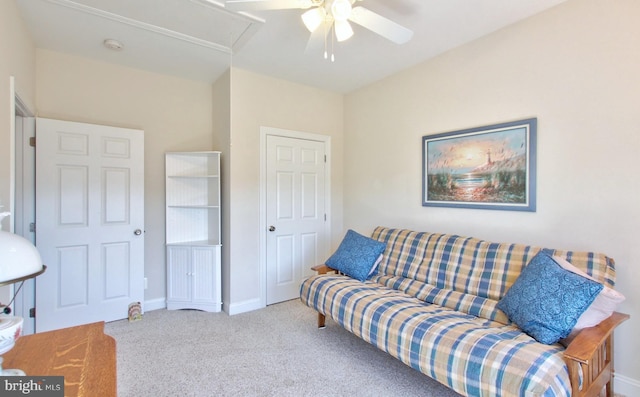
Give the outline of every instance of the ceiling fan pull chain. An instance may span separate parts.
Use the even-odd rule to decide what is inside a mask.
[[[326,59],[328,58],[327,45],[327,25],[326,20],[323,24],[324,34],[324,59]]]
[[[335,62],[335,54],[334,50],[335,36],[335,29],[332,29],[331,32],[331,62]]]

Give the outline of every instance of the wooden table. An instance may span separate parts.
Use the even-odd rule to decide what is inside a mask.
[[[79,397],[86,396],[116,396],[116,343],[112,337],[104,334],[104,321],[90,324],[20,337],[17,341],[15,347],[3,355],[4,360],[3,367],[21,369],[29,376],[64,376],[65,390],[65,396]]]

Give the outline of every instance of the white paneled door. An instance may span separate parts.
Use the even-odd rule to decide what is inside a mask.
[[[309,268],[322,262],[328,240],[325,225],[326,220],[325,175],[326,159],[324,142],[271,135],[267,135],[266,177],[267,235],[266,253],[267,271],[267,305],[297,298],[301,282],[314,273]]]
[[[110,321],[127,317],[129,303],[142,301],[144,292],[144,131],[38,118],[36,124],[36,244],[48,271],[36,279],[36,331],[40,332],[98,321]]]

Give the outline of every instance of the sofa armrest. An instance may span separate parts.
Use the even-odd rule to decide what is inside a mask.
[[[572,396],[598,396],[606,386],[606,395],[613,397],[613,344],[613,332],[615,328],[630,317],[626,314],[614,312],[611,316],[596,326],[584,329],[579,332],[567,347],[564,353],[564,359],[568,367],[572,388]],[[580,385],[580,378],[582,372],[582,385]]]
[[[334,269],[330,267],[325,264],[320,264],[322,265],[318,265],[311,267],[311,270],[316,271],[318,275],[319,274],[326,274],[330,272],[334,272],[336,273],[338,272]]]
[[[615,312],[609,317],[596,326],[584,329],[580,331],[567,347],[564,353],[564,357],[583,363],[588,364],[598,346],[602,345],[616,327],[621,323],[630,318],[629,315],[617,312]]]
[[[337,275],[338,271],[330,267],[325,264],[320,264],[322,265],[318,265],[311,267],[311,270],[316,271],[318,275],[326,274],[330,272],[335,272]],[[322,328],[321,329],[325,328],[325,317],[322,313],[318,313],[318,328]]]

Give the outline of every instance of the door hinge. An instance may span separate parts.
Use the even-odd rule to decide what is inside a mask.
[[[30,137],[29,140],[29,145],[32,147],[36,147],[36,138],[34,137]]]
[[[324,155],[324,161],[326,164],[327,160],[327,155]]]
[[[36,316],[36,309],[34,308],[30,308],[29,311],[29,317],[31,318],[35,318]]]
[[[36,224],[32,222],[32,223],[29,224],[29,231],[35,233],[36,231]]]
[[[326,223],[327,219],[327,214],[324,214],[324,220]]]

